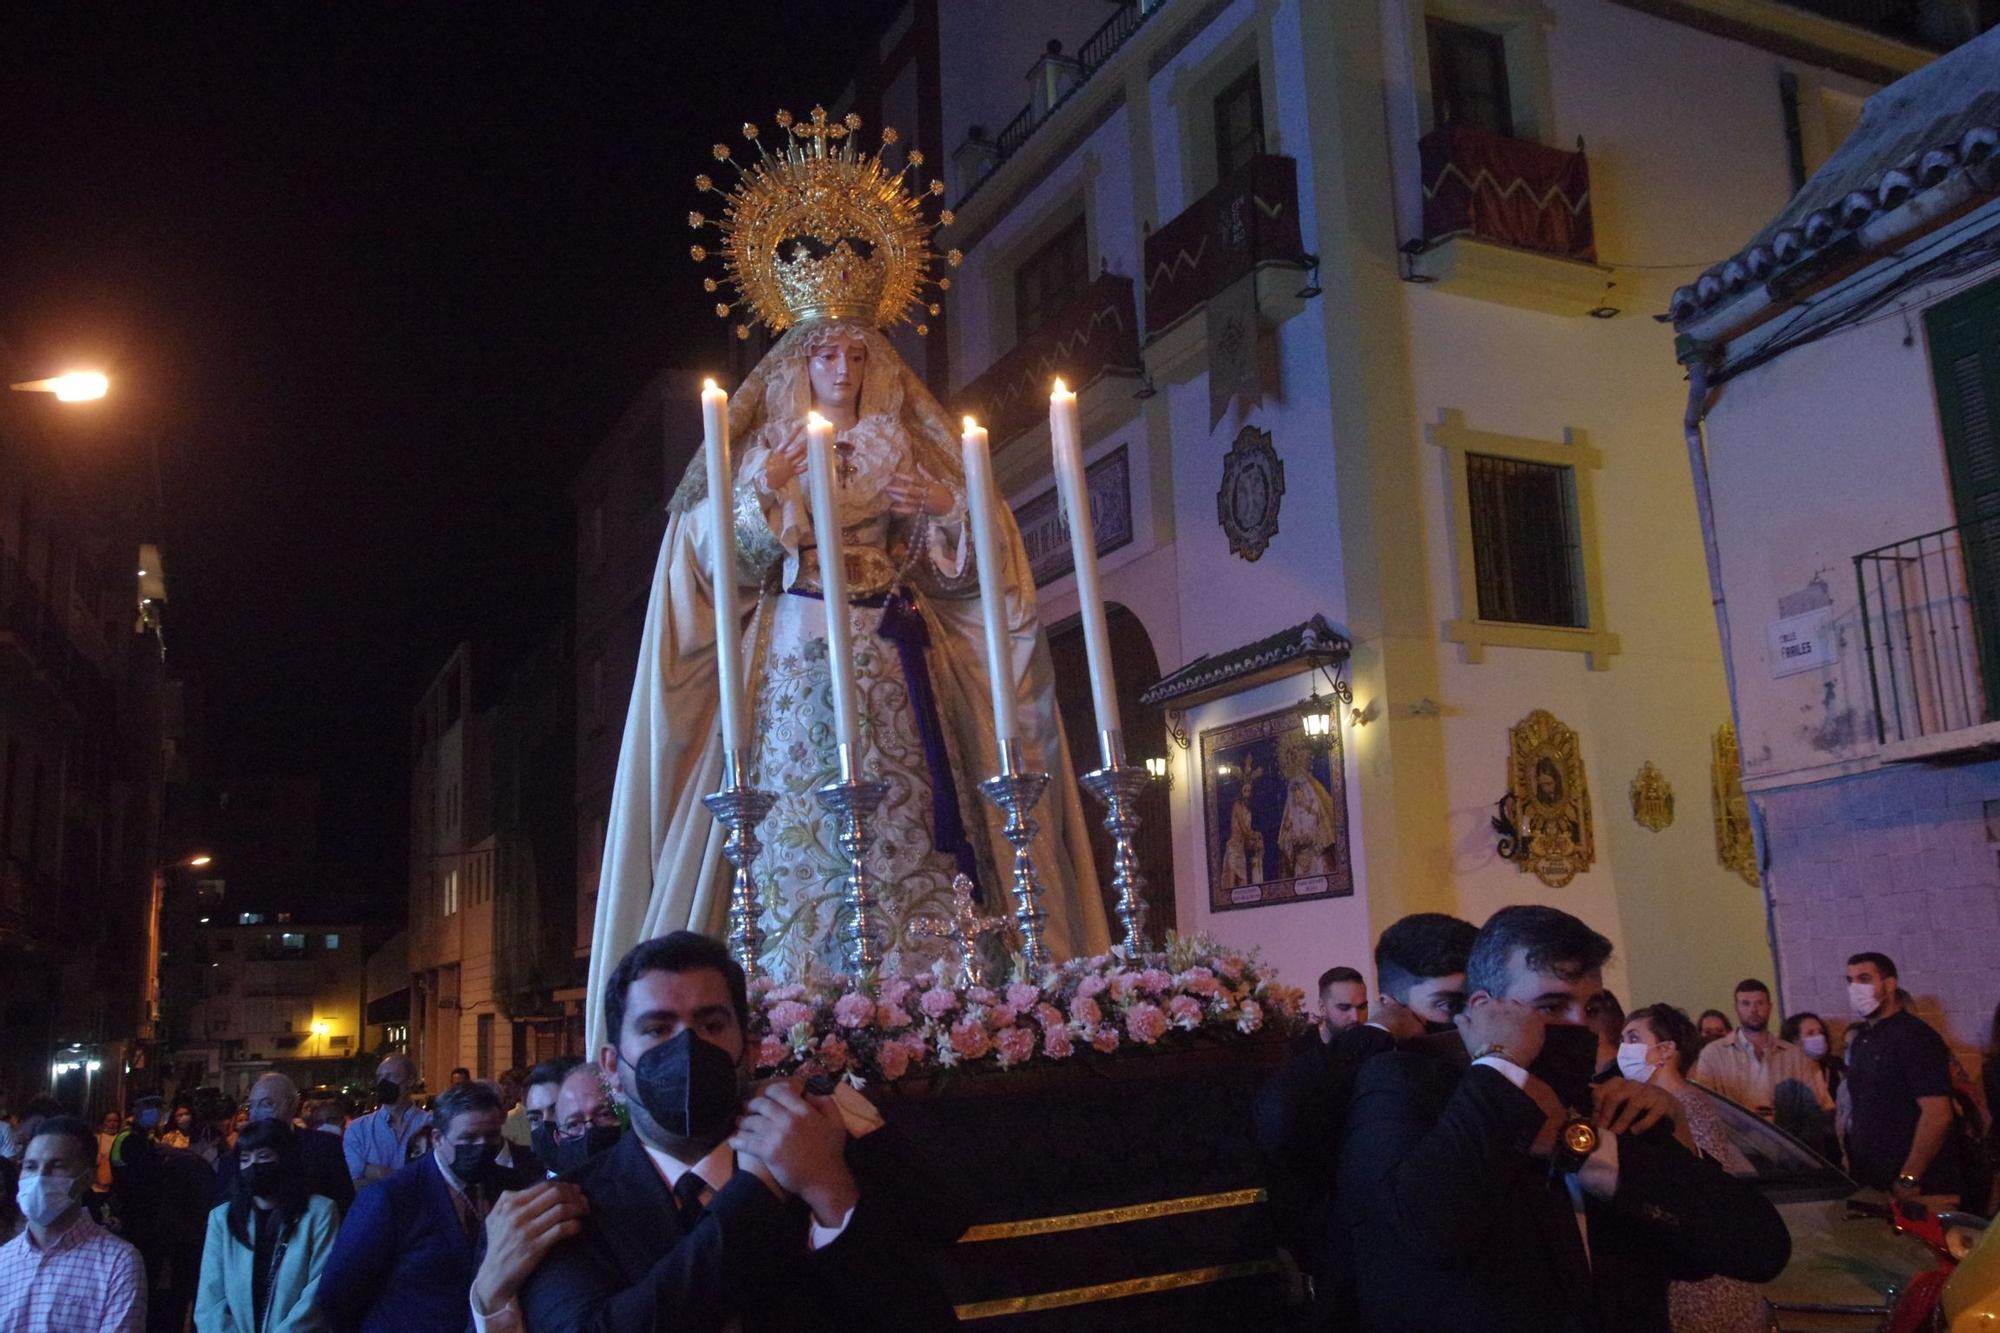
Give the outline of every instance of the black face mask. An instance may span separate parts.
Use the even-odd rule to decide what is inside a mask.
[[[665,1134],[687,1140],[702,1140],[714,1137],[727,1127],[737,1107],[739,1095],[736,1064],[721,1047],[697,1037],[691,1029],[684,1029],[671,1038],[647,1050],[636,1063],[627,1061],[635,1076],[637,1098]]]
[[[254,1162],[240,1169],[240,1177],[248,1192],[254,1196],[272,1196],[284,1179],[284,1168],[280,1162]]]
[[[617,1126],[590,1125],[581,1137],[560,1142],[556,1145],[557,1170],[564,1173],[576,1170],[592,1159],[616,1145],[623,1131]]]
[[[1588,1108],[1591,1081],[1597,1067],[1597,1035],[1590,1027],[1573,1024],[1552,1022],[1546,1026],[1542,1051],[1529,1068],[1532,1073],[1546,1082],[1567,1107],[1577,1110]]]
[[[1425,1020],[1423,1024],[1425,1036],[1436,1036],[1449,1033],[1455,1034],[1458,1030],[1455,1024],[1449,1021],[1443,1021]]]
[[[558,1170],[559,1143],[552,1123],[544,1121],[536,1124],[531,1128],[531,1149],[545,1171],[554,1172]]]
[[[462,1142],[454,1149],[451,1164],[453,1175],[467,1186],[489,1183],[496,1170],[500,1147],[481,1141]]]
[[[391,1105],[400,1100],[402,1093],[401,1085],[390,1079],[382,1079],[374,1086],[378,1098],[383,1105]]]

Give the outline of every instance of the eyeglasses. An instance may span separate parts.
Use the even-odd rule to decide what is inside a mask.
[[[574,1115],[556,1125],[556,1135],[559,1140],[570,1141],[581,1138],[591,1127],[619,1128],[619,1122],[614,1111],[608,1104],[599,1108],[589,1116]]]

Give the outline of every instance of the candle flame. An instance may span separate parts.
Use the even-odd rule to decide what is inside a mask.
[[[1072,396],[1061,377],[1057,377],[1054,381],[1053,385],[1052,398],[1058,398],[1066,396]]]
[[[963,417],[963,430],[969,432],[979,428],[977,423],[974,417],[968,414]]]
[[[719,386],[716,380],[712,377],[706,377],[703,382],[703,389],[704,393],[715,392],[720,392]]]
[[[820,428],[827,427],[831,424],[820,414],[815,410],[808,410],[808,428]]]

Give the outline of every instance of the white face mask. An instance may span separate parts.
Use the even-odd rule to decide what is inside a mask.
[[[1801,1049],[1814,1059],[1822,1059],[1828,1054],[1829,1044],[1827,1035],[1823,1033],[1803,1035],[1800,1040]]]
[[[24,1216],[34,1225],[45,1227],[52,1225],[77,1203],[76,1181],[66,1177],[39,1174],[22,1176],[17,1187],[16,1202]]]
[[[1653,1045],[1641,1042],[1628,1042],[1620,1045],[1617,1052],[1617,1064],[1622,1076],[1631,1081],[1644,1082],[1649,1080],[1656,1066],[1649,1060]]]
[[[1847,987],[1851,1010],[1857,1018],[1866,1019],[1873,1015],[1881,1004],[1874,983],[1866,982],[1850,982]]]

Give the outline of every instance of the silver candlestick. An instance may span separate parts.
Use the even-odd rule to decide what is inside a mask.
[[[1142,894],[1146,883],[1132,841],[1140,822],[1136,807],[1139,795],[1149,787],[1153,777],[1143,766],[1126,764],[1121,732],[1115,731],[1100,732],[1101,751],[1107,757],[1105,765],[1082,776],[1082,782],[1108,807],[1104,825],[1114,838],[1113,884],[1117,897],[1117,912],[1122,928],[1121,944],[1129,957],[1134,957],[1146,947],[1146,904]]]
[[[721,789],[703,797],[703,803],[728,832],[722,852],[733,868],[730,903],[728,946],[750,981],[760,976],[764,936],[760,926],[762,903],[751,869],[763,847],[755,832],[778,798],[775,792],[750,786],[742,780],[745,769],[740,751],[725,751]]]
[[[869,825],[889,791],[886,782],[861,779],[852,750],[844,744],[839,747],[841,779],[818,788],[814,793],[821,806],[838,817],[837,843],[850,862],[843,895],[849,915],[838,931],[849,976],[879,970],[883,959],[885,937],[874,899],[875,880],[865,867],[865,856],[874,839]]]
[[[1018,740],[1007,739],[1000,742],[1002,773],[979,783],[980,792],[1006,814],[1003,835],[1013,848],[1012,889],[1022,951],[1030,966],[1038,970],[1049,967],[1051,960],[1044,930],[1047,914],[1042,905],[1042,891],[1030,850],[1038,825],[1031,813],[1050,780],[1050,774],[1021,771]]]

